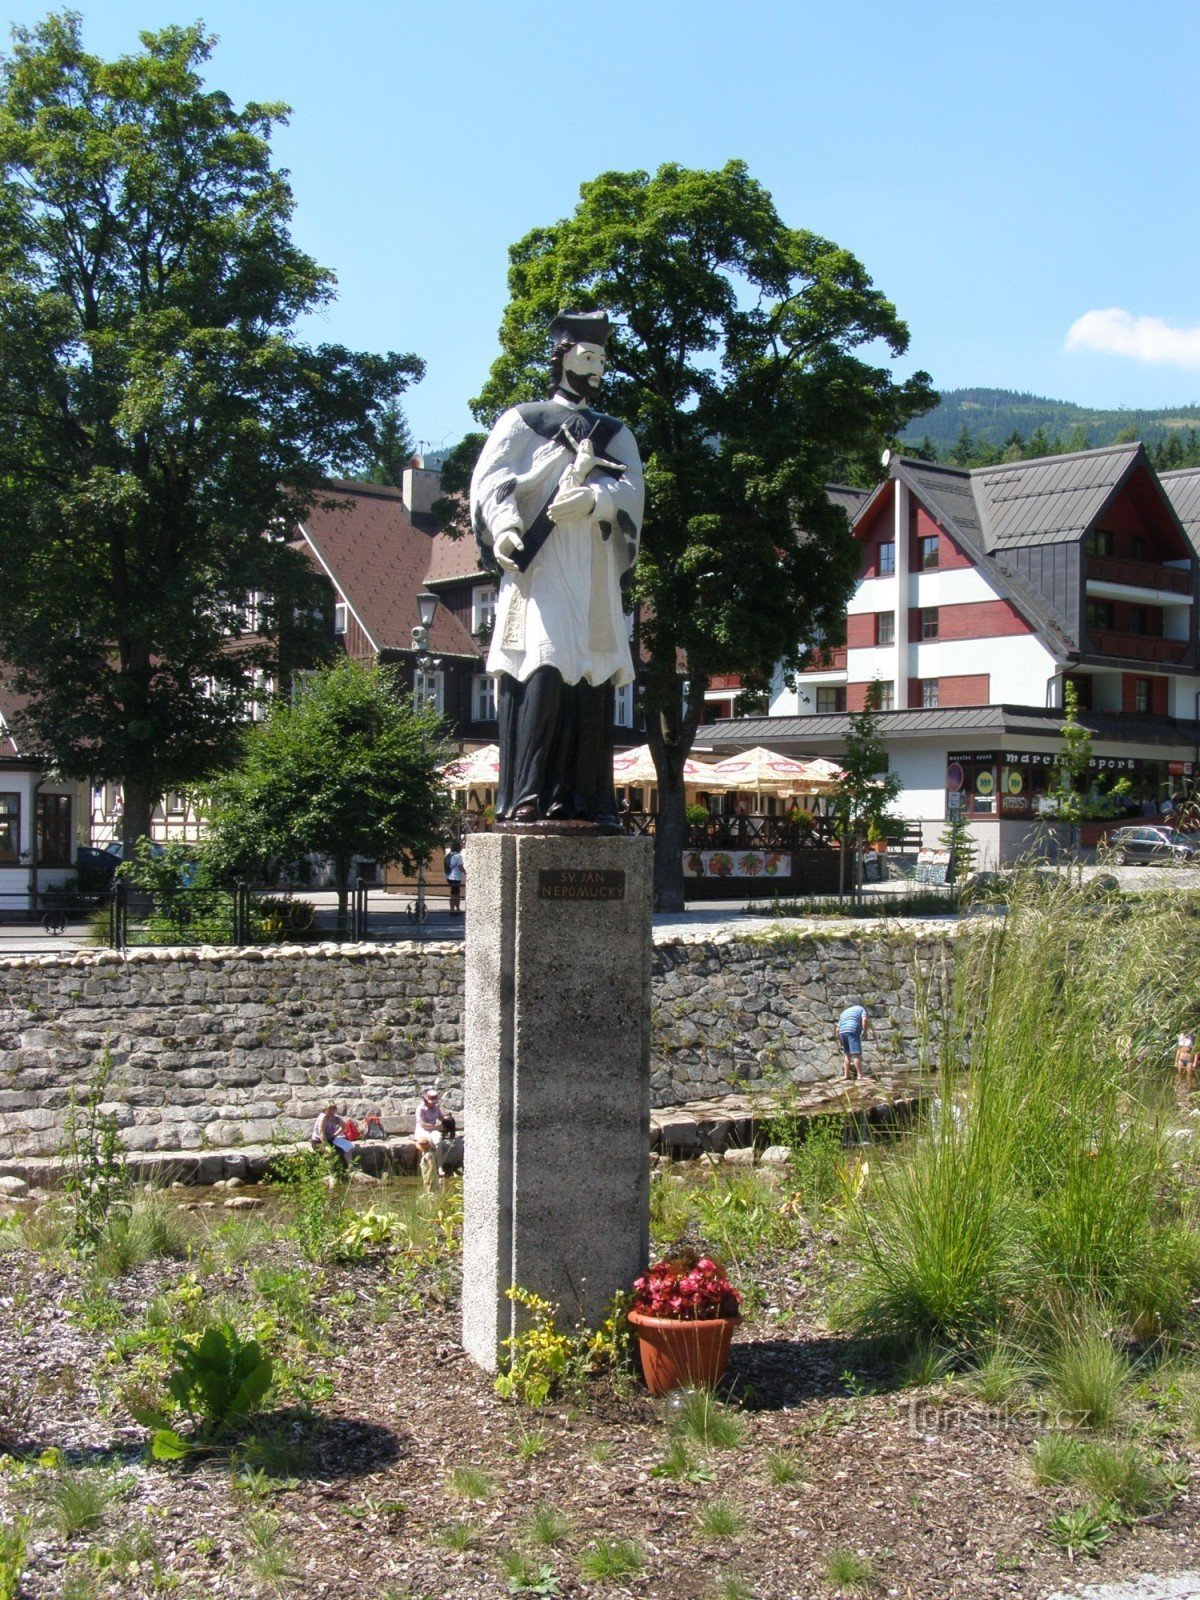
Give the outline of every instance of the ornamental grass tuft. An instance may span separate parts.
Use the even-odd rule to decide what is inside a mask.
[[[883,1162],[855,1206],[851,1232],[858,1273],[850,1293],[851,1320],[864,1335],[887,1336],[909,1351],[935,1343],[966,1358],[976,1349],[1017,1344],[1042,1365],[1064,1362],[1064,1329],[1107,1328],[1110,1345],[1171,1337],[1186,1328],[1200,1281],[1200,1244],[1193,1185],[1180,1181],[1172,1163],[1179,1147],[1164,1127],[1162,1090],[1175,1034],[1189,1021],[1200,985],[1200,943],[1194,936],[1194,911],[1179,897],[1149,897],[1133,907],[1105,905],[1068,879],[1028,875],[1016,881],[1004,924],[959,940],[954,994],[929,1031],[940,1055],[938,1089],[916,1134],[893,1160]],[[1092,1417],[1105,1409],[1089,1403],[1076,1408]]]

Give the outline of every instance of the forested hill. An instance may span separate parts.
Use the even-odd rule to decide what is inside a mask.
[[[972,445],[971,456],[992,455],[997,459],[1019,438],[1027,444],[1037,436],[1031,454],[1056,453],[1100,446],[1124,440],[1141,439],[1157,455],[1191,457],[1196,433],[1200,428],[1200,405],[1157,410],[1097,409],[1020,392],[981,388],[946,391],[934,410],[910,424],[901,441],[905,446],[932,445],[938,458],[945,461],[966,453],[965,446]]]

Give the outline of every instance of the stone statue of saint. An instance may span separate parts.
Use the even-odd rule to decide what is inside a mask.
[[[609,320],[606,312],[560,313],[551,324],[550,395],[545,401],[511,407],[495,423],[472,476],[470,498],[472,522],[485,566],[500,573],[499,596],[486,670],[498,679],[500,770],[496,821],[525,824],[585,819],[604,829],[619,829],[612,774],[613,688],[634,682],[628,620],[622,609],[622,580],[636,561],[644,503],[644,482],[637,446],[627,427],[593,407],[605,369]]]

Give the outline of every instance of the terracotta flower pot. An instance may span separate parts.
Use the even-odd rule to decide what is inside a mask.
[[[644,1379],[651,1394],[662,1395],[680,1387],[715,1388],[726,1371],[733,1330],[740,1321],[738,1316],[694,1320],[658,1317],[633,1309],[628,1314],[628,1320],[636,1335]]]

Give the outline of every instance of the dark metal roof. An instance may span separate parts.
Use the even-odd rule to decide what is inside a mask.
[[[1158,474],[1159,478],[1193,547],[1200,551],[1200,466]]]
[[[851,522],[862,505],[870,497],[871,491],[844,485],[826,485],[825,492],[830,502],[843,508]]]
[[[1145,455],[1140,443],[1129,444],[972,470],[971,479],[988,549],[1074,541],[1082,536],[1093,524],[1138,458]]]
[[[990,705],[906,710],[878,713],[880,734],[884,741],[942,736],[946,734],[980,735],[987,739],[1004,736],[1059,738],[1062,727],[1062,711],[1024,706]],[[738,718],[702,725],[697,734],[696,747],[709,746],[724,752],[761,745],[791,754],[844,742],[852,724],[846,713],[789,717]],[[1078,721],[1098,740],[1128,744],[1193,745],[1200,726],[1189,720],[1099,712],[1079,712]]]
[[[903,479],[936,521],[973,561],[981,574],[997,592],[1009,600],[1061,658],[1074,653],[1077,647],[1063,619],[1044,594],[989,550],[977,506],[972,475],[965,470],[901,458],[893,468],[897,477]]]

